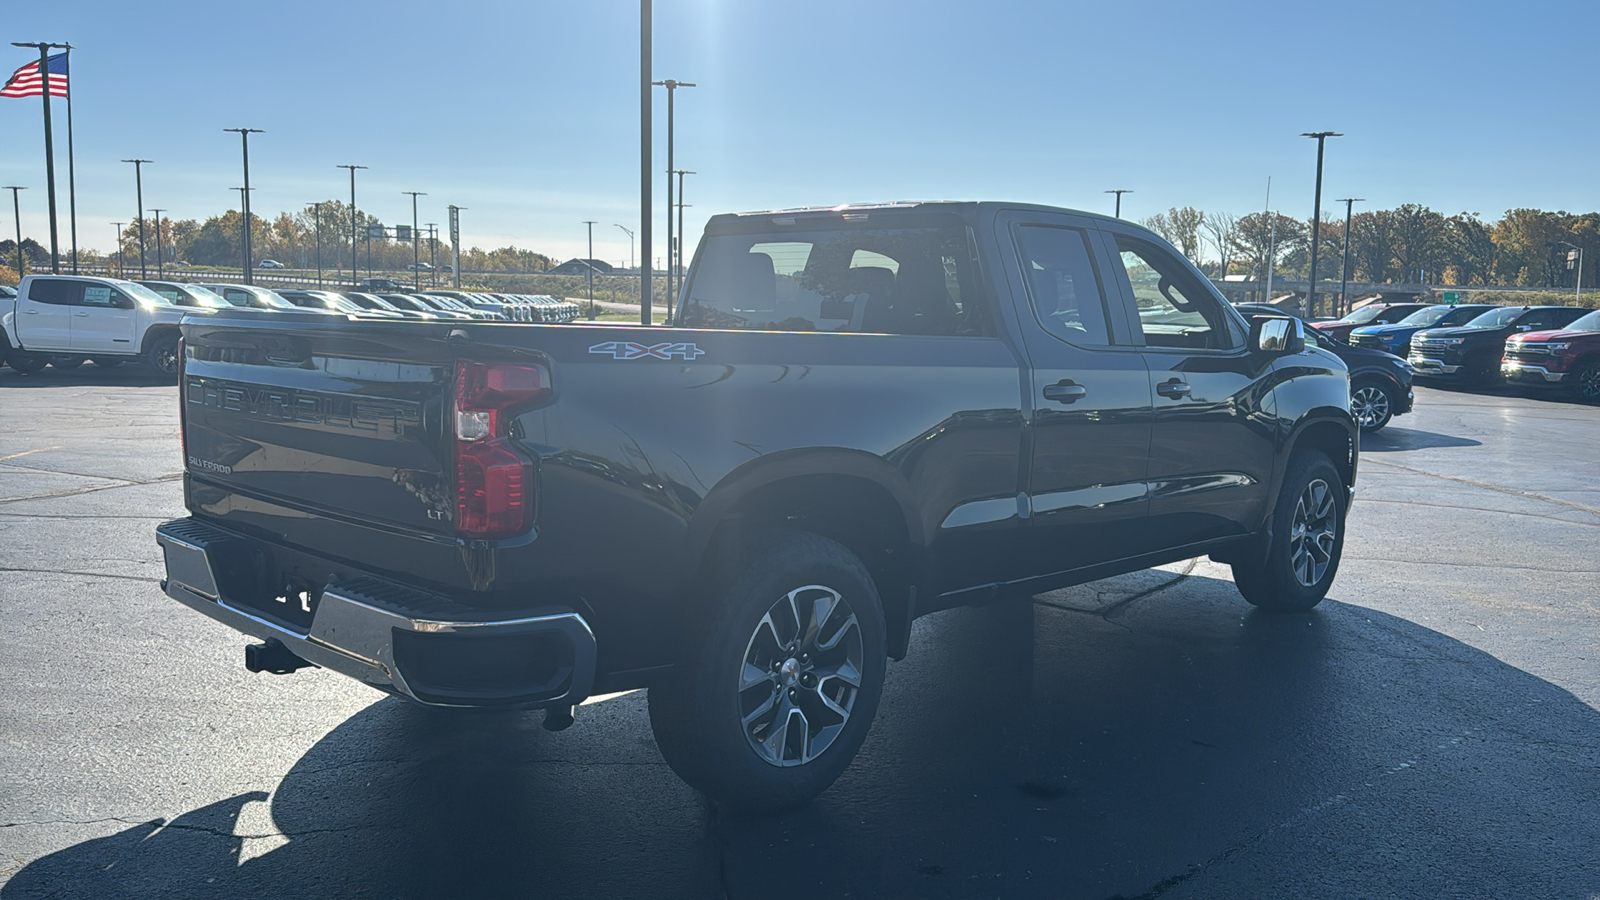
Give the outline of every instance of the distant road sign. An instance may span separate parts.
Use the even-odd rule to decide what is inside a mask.
[[[402,242],[408,242],[412,240],[412,230],[411,226],[401,225],[394,226],[396,240]]]
[[[386,236],[386,230],[384,225],[375,223],[368,226],[368,240],[383,240]]]

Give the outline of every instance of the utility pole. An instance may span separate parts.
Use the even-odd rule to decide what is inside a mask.
[[[413,221],[412,232],[413,254],[414,260],[412,270],[414,274],[414,281],[415,289],[420,291],[420,268],[417,200],[418,196],[426,195],[426,192],[410,191],[403,191],[402,194],[407,194],[411,196],[413,205]]]
[[[619,224],[614,225],[624,231],[630,239],[630,254],[628,267],[633,268],[633,248],[634,232],[626,227]]]
[[[1353,215],[1352,211],[1354,202],[1365,202],[1363,198],[1345,198],[1335,202],[1345,202],[1347,206],[1347,215],[1344,236],[1343,261],[1339,307],[1336,312],[1342,315],[1348,312],[1348,304],[1347,289],[1349,278],[1350,254],[1350,234]]]
[[[22,235],[20,225],[20,218],[19,191],[28,188],[20,186],[7,186],[3,188],[12,191],[13,195],[16,230],[17,272],[19,278],[25,275],[22,245]]]
[[[593,292],[593,276],[594,272],[593,261],[593,247],[592,226],[597,223],[593,220],[586,220],[585,223],[588,227],[588,255],[585,260],[587,289],[589,305],[589,319],[594,320],[596,315]]]
[[[352,262],[352,286],[358,285],[357,276],[358,255],[357,236],[356,187],[356,170],[368,168],[358,165],[342,164],[335,167],[348,169],[350,176],[350,210]]]
[[[41,42],[35,43],[13,42],[13,46],[35,48],[41,54],[37,72],[41,78],[46,166],[50,240],[51,244],[51,270],[53,274],[60,274],[54,164],[53,159],[53,132],[50,100],[49,49],[70,49],[70,45]]]
[[[1329,131],[1302,133],[1303,137],[1314,138],[1317,142],[1317,157],[1314,208],[1312,223],[1312,229],[1309,284],[1306,307],[1304,311],[1306,315],[1314,314],[1317,308],[1316,297],[1317,265],[1320,235],[1320,199],[1322,184],[1325,140],[1329,137],[1344,136],[1340,133]]]
[[[167,210],[157,208],[153,208],[149,211],[155,214],[156,222],[155,226],[156,230],[156,240],[158,247],[158,279],[164,279],[164,251],[161,224],[161,213]]]
[[[239,133],[242,137],[244,190],[242,205],[243,225],[243,279],[246,284],[253,283],[252,267],[254,262],[252,258],[252,224],[249,197],[248,133],[260,133],[262,129],[244,128],[227,128],[225,132]]]
[[[1104,193],[1114,194],[1116,202],[1115,207],[1115,217],[1120,219],[1121,215],[1120,210],[1122,195],[1126,193],[1131,193],[1135,191],[1129,189],[1114,189],[1104,191]]]
[[[696,87],[694,83],[682,82],[671,79],[651,83],[663,87],[667,88],[668,98],[667,173],[667,240],[668,252],[667,289],[667,307],[669,311],[673,303],[675,278],[673,262],[675,245],[672,217],[674,205],[672,176],[674,172],[674,98],[676,89]]]
[[[142,165],[154,161],[143,159],[125,159],[121,162],[134,164],[136,171],[136,194],[138,202],[138,217],[137,215],[140,250],[140,276],[143,280],[147,275],[145,265],[146,246],[145,242],[142,200]]]

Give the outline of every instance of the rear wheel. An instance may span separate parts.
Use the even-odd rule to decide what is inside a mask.
[[[175,379],[178,371],[179,340],[177,334],[162,334],[151,339],[145,350],[145,362],[154,371],[164,376]]]
[[[1395,404],[1390,390],[1380,383],[1369,381],[1355,384],[1352,389],[1351,400],[1351,413],[1363,431],[1374,432],[1386,426],[1392,418]]]
[[[684,656],[676,679],[649,690],[651,723],[663,757],[681,778],[719,804],[752,812],[775,812],[800,806],[827,789],[848,766],[861,745],[877,709],[886,667],[886,632],[879,596],[863,564],[843,546],[814,534],[774,530],[737,564],[704,613],[704,632]]]
[[[21,374],[32,375],[42,370],[49,362],[49,358],[42,355],[12,349],[6,352],[6,361],[13,369]]]
[[[1302,451],[1291,459],[1273,515],[1266,558],[1232,563],[1235,584],[1250,604],[1270,611],[1297,612],[1313,609],[1327,594],[1338,568],[1342,553],[1347,490],[1339,471],[1324,454],[1314,451]]]
[[[1578,400],[1589,403],[1600,403],[1600,360],[1588,360],[1580,365],[1571,376],[1573,380],[1573,390]]]

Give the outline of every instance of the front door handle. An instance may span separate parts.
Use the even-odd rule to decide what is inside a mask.
[[[1189,395],[1191,390],[1190,385],[1176,378],[1174,378],[1157,386],[1157,394],[1172,399],[1178,399]]]
[[[1057,383],[1045,386],[1043,390],[1043,395],[1046,399],[1065,404],[1071,404],[1087,395],[1087,390],[1084,386],[1076,384],[1069,379],[1064,379]]]
[[[80,311],[73,314],[77,317],[89,317],[89,312]]]

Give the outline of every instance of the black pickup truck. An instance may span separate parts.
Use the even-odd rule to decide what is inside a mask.
[[[1183,257],[1149,232],[1119,220],[1050,208],[998,203],[933,203],[765,212],[712,218],[688,276],[679,319],[670,328],[413,321],[348,323],[299,313],[252,318],[226,311],[186,323],[181,389],[188,517],[159,526],[169,597],[263,641],[246,649],[250,669],[283,673],[311,663],[430,705],[544,707],[546,728],[570,725],[576,703],[593,694],[648,687],[651,722],[663,757],[686,780],[718,802],[757,811],[794,807],[826,789],[852,760],[875,714],[888,660],[906,655],[913,618],[956,606],[996,602],[1204,554],[1231,565],[1243,598],[1267,610],[1306,611],[1324,597],[1338,567],[1359,452],[1346,369],[1332,353],[1307,347],[1297,319],[1239,316]]]

